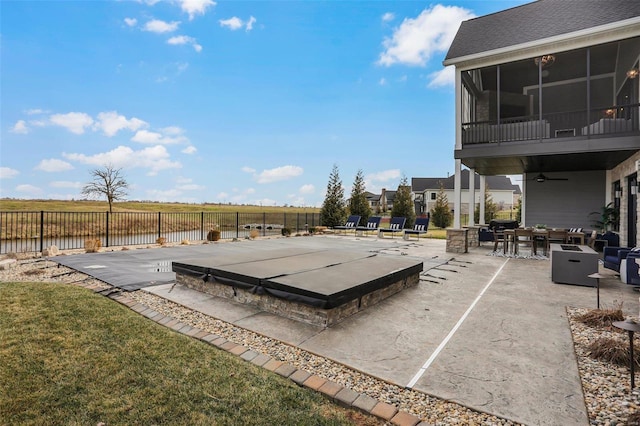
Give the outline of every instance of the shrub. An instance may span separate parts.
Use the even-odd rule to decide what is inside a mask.
[[[159,237],[156,239],[156,243],[161,246],[163,246],[165,245],[167,241],[165,237]]]
[[[287,237],[291,235],[291,229],[289,228],[282,228],[281,231],[282,236],[283,236]]]
[[[101,240],[99,239],[86,239],[85,242],[85,249],[86,253],[94,253],[98,252],[101,246]]]
[[[628,342],[619,339],[604,337],[602,337],[597,339],[588,345],[588,349],[593,358],[620,366],[629,366],[630,362],[629,346]],[[640,346],[634,345],[634,361],[636,366],[640,367]]]
[[[610,309],[596,309],[590,310],[586,313],[576,317],[576,320],[593,327],[611,327],[613,322],[618,321],[623,321],[625,318],[622,309],[622,303],[618,306]]]
[[[252,229],[249,234],[249,237],[252,239],[254,239],[258,237],[259,235],[259,231],[255,229]]]

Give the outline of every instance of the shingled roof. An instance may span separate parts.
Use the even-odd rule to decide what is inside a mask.
[[[591,28],[640,16],[640,0],[617,0],[613,1],[597,0],[540,0],[496,13],[464,21],[461,25],[444,61],[454,59],[502,48],[506,48]]]
[[[438,190],[442,186],[446,190],[454,190],[454,175],[446,178],[412,178],[412,192],[422,192],[426,190]],[[517,194],[521,193],[520,186],[513,184],[509,178],[505,176],[486,176],[486,183],[490,190],[512,190]],[[465,169],[461,171],[461,190],[469,190],[469,170]],[[479,190],[480,186],[480,179],[479,175],[475,175],[475,188]]]

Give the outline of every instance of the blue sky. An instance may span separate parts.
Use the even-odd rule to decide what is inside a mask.
[[[0,198],[79,199],[82,186],[91,180],[90,171],[109,164],[121,169],[130,185],[128,199],[195,203],[210,202],[265,205],[321,206],[332,166],[337,164],[347,197],[358,169],[364,172],[367,190],[378,194],[381,188],[396,189],[401,178],[446,176],[454,172],[454,115],[453,72],[442,67],[442,60],[461,21],[526,3],[520,0],[423,2],[419,1],[216,1],[209,0],[141,1],[1,1],[0,6]]]

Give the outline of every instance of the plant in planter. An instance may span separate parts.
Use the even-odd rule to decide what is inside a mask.
[[[221,234],[220,230],[214,227],[210,229],[207,235],[207,241],[218,241],[220,238]]]
[[[591,212],[588,216],[600,215],[596,219],[592,219],[593,226],[598,229],[599,229],[604,233],[618,228],[619,220],[619,209],[613,206],[613,203],[610,203],[602,207],[600,212]]]
[[[289,228],[282,228],[281,231],[282,236],[289,237],[291,234],[291,229]]]

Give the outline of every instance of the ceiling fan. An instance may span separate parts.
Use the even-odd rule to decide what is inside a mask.
[[[534,180],[539,183],[542,183],[546,181],[566,181],[569,179],[567,178],[551,178],[544,175],[544,174],[541,173],[531,180]]]

